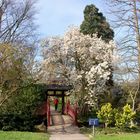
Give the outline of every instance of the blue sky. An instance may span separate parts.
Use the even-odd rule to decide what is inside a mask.
[[[78,26],[82,23],[83,19],[83,11],[86,5],[91,4],[95,4],[104,15],[106,16],[106,8],[104,5],[104,0],[38,0],[37,5],[36,4],[38,12],[39,11],[36,17],[36,23],[39,25],[38,30],[39,31],[41,36],[43,37],[52,36],[63,35],[66,30],[67,30],[69,26],[74,25]]]

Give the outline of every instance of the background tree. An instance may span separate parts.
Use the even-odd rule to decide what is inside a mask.
[[[34,83],[37,81],[35,77],[34,79],[33,72],[33,68],[34,64],[32,63],[33,61],[34,55],[32,55],[32,49],[26,47],[25,46],[23,50],[23,46],[18,43],[1,43],[0,46],[0,74],[1,72],[0,79],[0,129],[5,130],[13,130],[28,131],[32,131],[34,130],[34,126],[38,118],[35,115],[35,110],[39,105],[40,103],[44,101],[44,95],[43,88]]]
[[[28,49],[24,49],[24,51],[19,47],[21,46],[13,46],[9,44],[0,44],[0,74],[1,72],[0,79],[0,107],[10,98],[20,90],[23,88],[27,87],[32,84],[34,80],[33,81],[32,75],[30,69],[28,66],[30,62],[30,59],[27,58],[29,58],[31,57]],[[26,62],[27,60],[28,59],[28,62]]]
[[[106,20],[106,19],[100,11],[99,13],[99,9],[94,6],[96,5],[90,4],[92,5],[88,5],[85,7],[84,14],[84,20],[81,25],[80,27],[80,31],[84,34],[89,34],[92,38],[92,34],[97,33],[97,36],[100,37],[107,42],[110,42],[108,41],[113,40],[114,34],[113,30],[111,29],[109,24]]]
[[[111,29],[109,24],[106,20],[106,19],[100,11],[99,13],[99,10],[95,5],[91,4],[92,5],[88,5],[85,7],[84,14],[84,20],[80,26],[80,30],[84,35],[89,34],[92,38],[92,35],[96,33],[99,38],[101,37],[105,42],[110,42],[108,41],[113,40],[114,35],[114,31]],[[112,87],[113,85],[113,69],[114,68],[110,67],[112,70],[112,74],[111,72],[109,80],[105,83],[107,84],[109,89],[108,89],[109,91]]]
[[[36,26],[34,23],[34,14],[35,16],[34,7],[34,1],[26,0],[21,1],[15,0],[1,0],[0,3],[0,73],[1,71],[0,80],[0,106],[11,98],[13,94],[18,93],[18,91],[25,87],[30,85],[34,81],[32,76],[34,61],[37,40],[36,36],[36,32],[35,28]]]
[[[106,82],[108,79],[111,72],[109,71],[111,71],[110,67],[112,59],[112,50],[114,46],[113,42],[107,43],[102,40],[103,39],[98,38],[96,34],[93,34],[92,38],[88,35],[85,35],[79,31],[79,28],[71,28],[65,35],[63,38],[50,38],[50,39],[46,41],[46,44],[43,49],[44,59],[42,63],[42,69],[41,74],[46,77],[46,73],[48,76],[48,66],[53,63],[54,73],[55,71],[54,77],[58,77],[63,78],[67,81],[67,84],[69,84],[73,85],[73,94],[71,95],[75,95],[75,99],[78,100],[79,106],[80,107],[82,113],[83,110],[88,111],[87,107],[96,108],[97,108],[97,104],[99,95],[106,89]],[[84,115],[84,111],[82,114]]]
[[[0,5],[0,42],[14,42],[14,41],[22,43],[24,42],[25,44],[31,42],[35,39],[35,29],[36,27],[34,23],[34,12],[35,14],[34,7],[35,1],[31,0],[25,0],[21,1],[15,0],[1,0]]]
[[[36,120],[34,117],[34,112],[37,106],[42,102],[44,98],[42,88],[35,84],[38,78],[33,75],[37,70],[35,71],[36,66],[34,62],[36,48],[38,39],[36,35],[36,26],[34,22],[35,11],[34,6],[35,2],[31,0],[21,0],[23,1],[15,0],[1,0],[0,3],[0,74],[1,72],[0,79],[0,129],[5,130],[17,130],[24,131],[26,130],[31,131],[34,129],[34,125]]]
[[[136,82],[137,79],[140,84],[140,17],[140,1],[138,0],[106,0],[109,7],[110,13],[112,17],[112,24],[117,34],[116,38],[118,45],[118,54],[120,55],[122,60],[120,64],[118,64],[118,70],[121,69],[121,72],[117,71],[122,74],[121,75],[120,77],[124,79],[126,78],[132,81],[133,80]],[[139,88],[139,84],[138,85]]]
[[[124,90],[124,92],[125,98],[127,103],[131,104],[132,110],[136,112],[137,116],[137,120],[139,120],[139,107],[140,99],[139,101],[140,85],[140,1],[138,0],[106,0],[108,7],[109,11],[108,11],[112,19],[110,20],[114,29],[116,32],[117,49],[119,56],[120,60],[118,64],[116,65],[114,73],[114,79],[115,79],[117,83],[119,83]]]

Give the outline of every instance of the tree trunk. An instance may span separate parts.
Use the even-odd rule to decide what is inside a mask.
[[[134,20],[134,26],[136,34],[136,40],[138,52],[138,78],[140,84],[140,37],[139,24],[137,10],[136,0],[133,0],[133,6]]]

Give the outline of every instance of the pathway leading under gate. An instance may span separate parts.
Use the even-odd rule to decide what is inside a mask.
[[[48,131],[51,135],[50,140],[90,140],[85,135],[81,134],[80,135],[80,131],[78,127],[74,125],[74,121],[73,120],[70,116],[66,115],[62,115],[62,114],[56,111],[51,107],[51,118],[50,122],[51,124],[49,125],[52,125],[48,127]]]

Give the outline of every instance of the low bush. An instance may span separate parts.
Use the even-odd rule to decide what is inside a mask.
[[[115,124],[117,127],[124,128],[131,127],[131,124],[134,119],[136,113],[132,111],[131,107],[129,106],[131,105],[126,104],[123,108],[123,109],[122,113],[118,112],[116,112],[115,117],[115,122],[116,120]]]
[[[39,116],[35,116],[35,111],[40,104],[44,101],[45,95],[43,92],[41,87],[37,87],[33,85],[33,86],[22,90],[19,94],[17,94],[11,98],[10,99],[1,109],[0,107],[0,129],[6,131],[13,130],[18,131],[16,130],[23,131],[34,131],[34,125],[35,125],[39,123],[44,119]]]
[[[103,105],[99,111],[97,112],[98,116],[98,118],[99,118],[101,122],[105,123],[106,128],[108,126],[117,126],[119,128],[128,128],[130,127],[131,129],[133,122],[134,118],[136,113],[133,111],[132,110],[130,106],[131,105],[126,104],[123,108],[124,109],[119,110],[115,108],[113,109],[110,103],[106,103],[108,104]]]
[[[33,117],[29,116],[29,117],[22,114],[1,114],[0,117],[0,125],[1,123],[0,128],[1,130],[6,131],[14,130],[17,131],[17,130],[20,131],[34,131],[34,126],[36,123],[37,117],[33,116],[35,117],[31,116]]]

